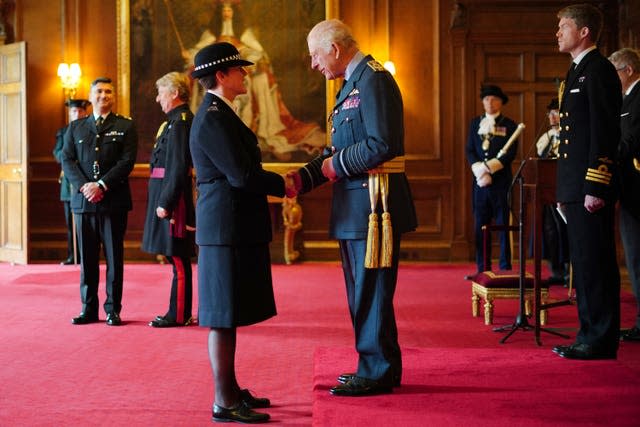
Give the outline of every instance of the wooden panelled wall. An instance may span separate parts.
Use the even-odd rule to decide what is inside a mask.
[[[511,98],[504,112],[516,121],[526,123],[514,168],[528,151],[545,124],[545,106],[555,93],[558,79],[563,78],[570,60],[568,55],[558,53],[555,38],[557,23],[556,12],[568,2],[504,0],[500,1],[337,0],[340,17],[352,27],[362,49],[382,61],[389,59],[395,62],[398,82],[404,96],[407,166],[420,226],[403,240],[402,258],[411,260],[465,261],[473,258],[473,220],[470,203],[471,175],[463,154],[469,120],[483,111],[478,95],[481,82],[499,84]],[[56,71],[58,61],[79,62],[83,68],[85,89],[77,95],[86,97],[89,80],[98,75],[117,76],[117,0],[32,0],[16,3],[15,26],[16,39],[28,42],[28,63],[30,178],[30,262],[61,260],[65,251],[64,219],[58,199],[58,167],[51,155],[56,130],[65,124],[65,111]],[[298,241],[305,260],[338,259],[337,246],[327,236],[329,188],[323,188],[300,199],[304,209],[304,246]],[[637,47],[640,1],[596,1],[606,12],[606,30],[600,47],[606,55],[623,45]],[[139,251],[146,201],[146,169],[141,164],[133,173],[134,210],[131,214],[126,246],[128,260],[151,258]],[[274,215],[276,231],[281,231],[281,222],[276,209]]]

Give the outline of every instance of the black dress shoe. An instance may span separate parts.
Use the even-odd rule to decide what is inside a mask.
[[[557,352],[559,356],[570,359],[585,360],[593,360],[616,359],[616,352],[606,351],[597,351],[592,345],[577,343]]]
[[[620,338],[622,341],[631,342],[631,341],[640,342],[640,328],[639,328],[635,326],[634,327],[624,332],[622,332]]]
[[[72,256],[60,262],[60,265],[70,265],[77,264],[74,261],[74,259]]]
[[[339,375],[337,379],[338,383],[343,384],[344,384],[352,380],[356,377],[356,373],[344,373]],[[394,375],[393,378],[393,387],[399,387],[401,382],[401,381],[399,377]]]
[[[221,422],[255,423],[262,423],[266,422],[270,419],[270,415],[268,414],[256,412],[251,409],[242,401],[231,408],[225,408],[214,404],[212,421]]]
[[[76,317],[72,318],[71,323],[76,325],[80,325],[94,323],[98,322],[99,320],[98,316],[93,316],[83,312]]]
[[[570,349],[571,346],[574,345],[574,344],[570,345],[560,345],[553,347],[552,351],[557,354],[564,352]]]
[[[240,399],[250,408],[267,408],[271,406],[269,398],[262,398],[256,397],[251,394],[248,389],[240,389]]]
[[[363,396],[392,393],[392,386],[385,383],[356,376],[351,380],[345,383],[335,386],[330,389],[331,394],[338,396],[348,396],[350,397]]]
[[[121,325],[122,322],[120,317],[119,314],[115,313],[108,313],[107,316],[106,320],[106,324],[112,326],[117,326]]]

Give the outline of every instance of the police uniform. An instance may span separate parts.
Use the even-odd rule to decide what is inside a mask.
[[[195,255],[192,229],[195,225],[192,185],[192,163],[189,148],[189,134],[193,116],[187,104],[182,104],[167,113],[167,120],[160,126],[150,161],[150,177],[148,191],[148,203],[141,249],[146,252],[165,255],[173,268],[173,275],[168,313],[163,316],[166,321],[182,325],[189,322],[192,316],[192,281],[191,256]],[[170,214],[165,218],[159,218],[156,213],[157,207],[162,207]]]
[[[614,231],[614,218],[616,194],[615,180],[616,176],[614,158],[620,137],[620,126],[621,84],[613,66],[596,48],[585,55],[576,67],[572,66],[567,76],[560,102],[560,144],[557,174],[557,200],[565,205],[570,254],[580,323],[580,328],[575,343],[589,345],[595,354],[606,357],[615,357],[618,347],[620,319],[620,279],[617,264]],[[584,206],[586,194],[606,200],[605,206],[594,213],[589,213]]]
[[[637,81],[631,91],[623,99],[620,118],[621,128],[621,138],[618,151],[621,177],[620,212],[620,233],[624,246],[626,264],[632,286],[638,305],[638,314],[636,318],[635,327],[640,329],[640,190],[640,81]]]
[[[200,326],[222,328],[230,328],[258,323],[275,315],[276,311],[272,285],[269,244],[272,238],[271,218],[266,195],[284,196],[284,180],[279,174],[264,170],[261,164],[261,155],[256,136],[242,121],[229,105],[212,93],[207,92],[194,118],[190,136],[190,148],[197,177],[196,228],[196,242],[199,246],[198,263],[198,283],[199,297],[198,320]]]
[[[472,206],[475,223],[475,245],[477,272],[485,271],[485,262],[483,254],[483,239],[482,226],[490,224],[493,218],[496,224],[509,224],[508,194],[512,180],[511,164],[517,152],[518,141],[516,140],[499,160],[504,167],[491,175],[491,184],[481,188],[474,179],[472,186]],[[465,149],[467,160],[470,165],[480,162],[485,162],[495,158],[517,128],[516,123],[500,113],[495,119],[495,127],[492,133],[482,137],[478,133],[481,121],[485,116],[484,114],[473,119],[469,127],[467,143]],[[511,254],[508,233],[500,231],[500,249],[499,266],[501,270],[508,270],[512,269],[511,260]],[[491,256],[489,252],[489,268],[491,263]]]
[[[391,268],[369,268],[364,267],[368,228],[368,219],[371,212],[368,171],[404,154],[403,104],[400,91],[391,74],[370,56],[363,57],[361,53],[352,61],[362,58],[347,79],[338,96],[331,115],[331,137],[332,147],[298,171],[302,182],[302,194],[328,181],[321,172],[322,161],[330,155],[338,179],[333,185],[329,235],[339,241],[350,313],[354,329],[359,361],[356,376],[378,381],[384,386],[399,384],[402,372],[401,355],[393,306],[393,298],[396,284],[401,234],[415,229],[417,225],[416,214],[407,178],[404,173],[389,173],[388,207],[393,227],[393,256]],[[376,213],[381,214],[381,202]]]
[[[99,131],[96,126],[96,120],[93,115],[71,122],[65,135],[62,158],[63,170],[75,190],[71,197],[71,209],[75,215],[81,255],[81,279],[80,288],[83,307],[82,311],[87,316],[97,319],[99,306],[98,294],[100,243],[103,245],[107,266],[105,312],[119,314],[121,309],[123,274],[123,245],[127,222],[128,211],[133,209],[128,177],[134,166],[137,150],[137,133],[132,120],[111,112],[105,119]],[[97,203],[89,202],[79,190],[86,183],[101,181],[106,190],[103,199]]]

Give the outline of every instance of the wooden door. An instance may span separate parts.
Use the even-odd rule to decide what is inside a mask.
[[[0,261],[24,264],[28,262],[27,197],[28,176],[27,172],[26,79],[26,42],[0,46]]]

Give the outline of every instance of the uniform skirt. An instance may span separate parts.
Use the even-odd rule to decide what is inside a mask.
[[[199,245],[198,267],[199,312],[198,317],[199,325],[205,327],[228,328],[254,324],[265,320],[275,315],[276,311],[272,282],[269,248],[268,243],[251,246],[225,246]]]

